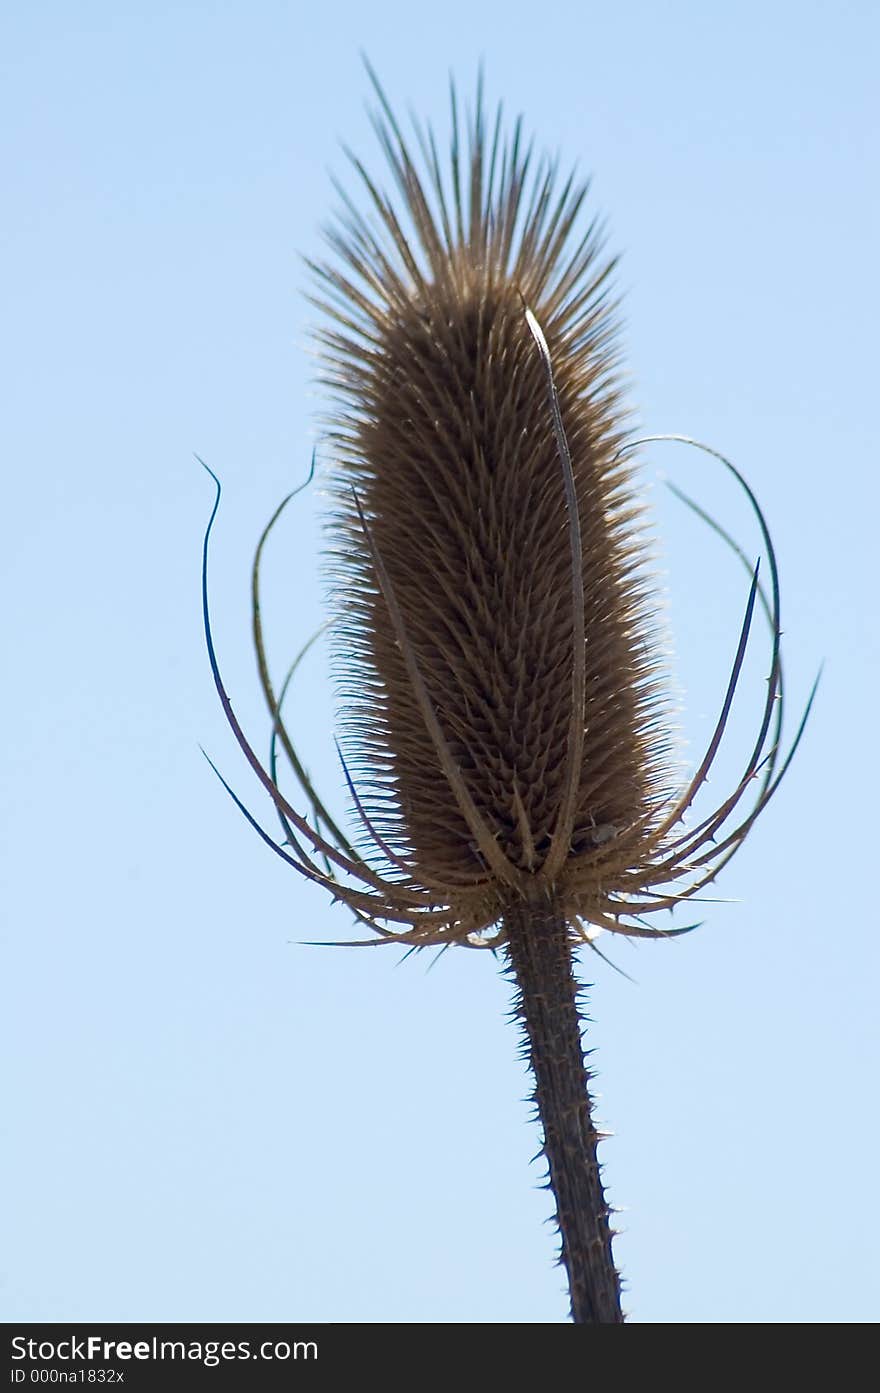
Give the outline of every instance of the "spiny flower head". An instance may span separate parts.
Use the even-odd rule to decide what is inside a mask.
[[[433,134],[416,126],[414,155],[377,85],[382,110],[375,123],[396,191],[389,196],[353,157],[368,208],[363,213],[340,187],[344,210],[328,234],[333,260],[314,265],[325,322],[318,334],[335,406],[329,420],[331,516],[328,567],[346,778],[363,837],[343,835],[303,774],[269,677],[259,619],[259,551],[254,576],[255,630],[263,684],[276,730],[315,811],[315,827],[294,809],[248,747],[217,678],[228,715],[283,820],[289,849],[275,848],[387,939],[422,944],[499,942],[508,912],[524,901],[565,916],[573,936],[590,941],[599,928],[654,937],[644,918],[691,896],[733,854],[776,787],[781,707],[777,573],[769,535],[752,493],[731,464],[757,512],[770,560],[771,592],[764,593],[755,570],[726,696],[712,741],[690,785],[676,796],[657,630],[657,607],[617,370],[615,306],[598,226],[581,222],[587,186],[534,156],[518,121],[506,135],[501,110],[488,126],[480,90],[465,142],[453,91],[451,159],[444,171]],[[718,750],[740,672],[756,599],[764,606],[773,636],[770,682],[752,755],[730,796],[688,832],[682,824]],[[729,827],[742,796],[760,775],[756,797],[739,824]]]

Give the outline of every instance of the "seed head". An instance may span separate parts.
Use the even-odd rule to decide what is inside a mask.
[[[599,929],[659,937],[641,917],[676,905],[710,880],[737,849],[788,766],[778,764],[782,685],[776,564],[765,521],[743,477],[725,460],[757,511],[770,565],[770,593],[764,593],[755,570],[726,696],[710,747],[687,789],[674,794],[669,712],[658,642],[657,605],[619,380],[610,260],[596,221],[582,225],[587,184],[534,156],[518,122],[506,133],[501,109],[487,125],[481,88],[464,137],[453,90],[451,159],[444,170],[433,134],[415,125],[415,154],[376,83],[381,109],[374,123],[396,191],[392,196],[351,156],[368,208],[363,213],[340,186],[344,210],[328,233],[333,258],[312,267],[319,284],[323,378],[332,391],[328,580],[342,721],[343,769],[364,836],[348,840],[303,775],[268,674],[259,619],[258,579],[261,541],[254,573],[255,632],[263,684],[275,727],[315,812],[317,830],[293,808],[250,750],[217,679],[230,721],[282,817],[290,849],[275,848],[310,878],[326,885],[384,938],[415,943],[498,943],[506,915],[524,901],[565,917],[573,937],[591,941]],[[756,601],[763,605],[772,633],[771,671],[756,743],[739,782],[722,804],[688,831],[682,825],[717,753],[738,680]],[[755,800],[736,827],[734,811],[760,774]]]
[[[342,262],[318,271],[337,296],[325,302],[337,325],[322,335],[340,408],[333,428],[333,547],[330,571],[349,760],[371,823],[425,887],[436,883],[457,899],[461,923],[470,923],[486,898],[494,923],[510,894],[549,892],[564,899],[592,865],[608,868],[611,844],[638,825],[646,830],[666,773],[665,711],[656,679],[651,603],[646,594],[641,517],[629,465],[619,454],[625,430],[615,371],[615,316],[609,292],[610,267],[595,227],[576,241],[573,234],[587,189],[534,162],[517,129],[505,144],[497,121],[489,149],[480,104],[470,131],[467,189],[460,190],[454,154],[451,196],[439,173],[428,189],[393,124],[378,127],[404,202],[402,214],[368,181],[379,228],[359,220],[333,239]],[[549,360],[569,458],[561,459],[547,371]],[[456,777],[443,770],[428,702]]]

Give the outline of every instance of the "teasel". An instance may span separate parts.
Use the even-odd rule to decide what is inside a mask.
[[[778,786],[800,741],[812,696],[787,754],[781,755],[783,696],[777,564],[766,521],[746,480],[730,462],[716,455],[745,491],[762,533],[770,585],[725,530],[707,518],[751,575],[745,611],[713,736],[689,783],[679,789],[657,595],[632,459],[635,448],[619,383],[612,270],[596,220],[581,227],[587,185],[534,155],[518,120],[506,133],[501,107],[488,123],[480,83],[473,112],[463,123],[453,86],[451,156],[445,169],[432,131],[414,122],[415,147],[408,142],[372,72],[380,109],[373,120],[397,193],[392,198],[352,155],[366,211],[339,185],[343,211],[328,233],[332,259],[311,265],[318,287],[323,377],[336,402],[328,422],[330,620],[341,708],[340,761],[359,833],[346,834],[311,783],[282,716],[282,704],[298,658],[278,693],[269,675],[260,614],[260,563],[267,538],[293,493],[277,509],[260,539],[253,570],[253,624],[260,678],[273,723],[269,767],[264,769],[235,716],[218,670],[208,614],[207,558],[220,485],[204,541],[203,598],[208,655],[227,720],[280,817],[284,840],[274,840],[225,781],[240,811],[279,856],[346,906],[373,935],[357,944],[487,948],[504,958],[529,1064],[575,1323],[620,1323],[623,1317],[582,1040],[584,988],[575,979],[575,954],[602,933],[664,939],[696,927],[657,928],[655,916],[689,902],[736,852]],[[687,821],[722,743],[757,607],[764,611],[771,637],[768,682],[751,751],[733,788],[712,810]],[[279,784],[280,745],[307,800],[308,812],[296,809]]]

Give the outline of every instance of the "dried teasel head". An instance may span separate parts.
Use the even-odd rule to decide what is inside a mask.
[[[254,571],[254,625],[261,676],[274,725],[271,768],[264,770],[237,723],[220,680],[206,616],[210,656],[227,717],[281,817],[286,841],[270,845],[308,878],[326,887],[386,942],[495,946],[506,938],[505,920],[526,904],[564,921],[573,940],[590,942],[601,929],[642,937],[668,936],[647,918],[689,899],[734,854],[777,787],[800,738],[781,757],[782,689],[777,568],[769,533],[753,493],[735,467],[722,460],[747,493],[761,528],[770,575],[766,591],[754,569],[726,692],[710,744],[688,786],[676,791],[657,634],[656,604],[624,410],[617,380],[611,269],[595,222],[580,230],[586,186],[533,157],[518,123],[505,135],[501,111],[488,123],[480,93],[464,139],[453,92],[451,160],[444,169],[432,133],[415,126],[416,148],[407,143],[377,84],[382,109],[375,124],[397,191],[390,197],[354,159],[369,211],[349,201],[329,236],[334,259],[312,267],[319,281],[325,378],[333,390],[329,580],[343,722],[343,768],[362,836],[346,837],[305,776],[268,673],[259,614],[259,561],[273,518],[261,540]],[[729,796],[689,827],[685,823],[722,742],[757,604],[764,609],[772,637],[768,687],[751,753]],[[311,822],[279,790],[276,744],[284,747],[311,806]]]

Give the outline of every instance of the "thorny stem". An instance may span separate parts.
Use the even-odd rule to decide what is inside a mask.
[[[535,1079],[534,1099],[543,1132],[550,1187],[556,1200],[562,1262],[568,1274],[573,1322],[587,1324],[622,1323],[619,1278],[612,1258],[612,1235],[597,1155],[598,1135],[592,1122],[588,1071],[584,1062],[577,997],[580,989],[572,970],[572,952],[565,920],[551,910],[523,904],[504,916],[509,970],[517,986],[515,1013],[522,1022],[527,1056]]]

